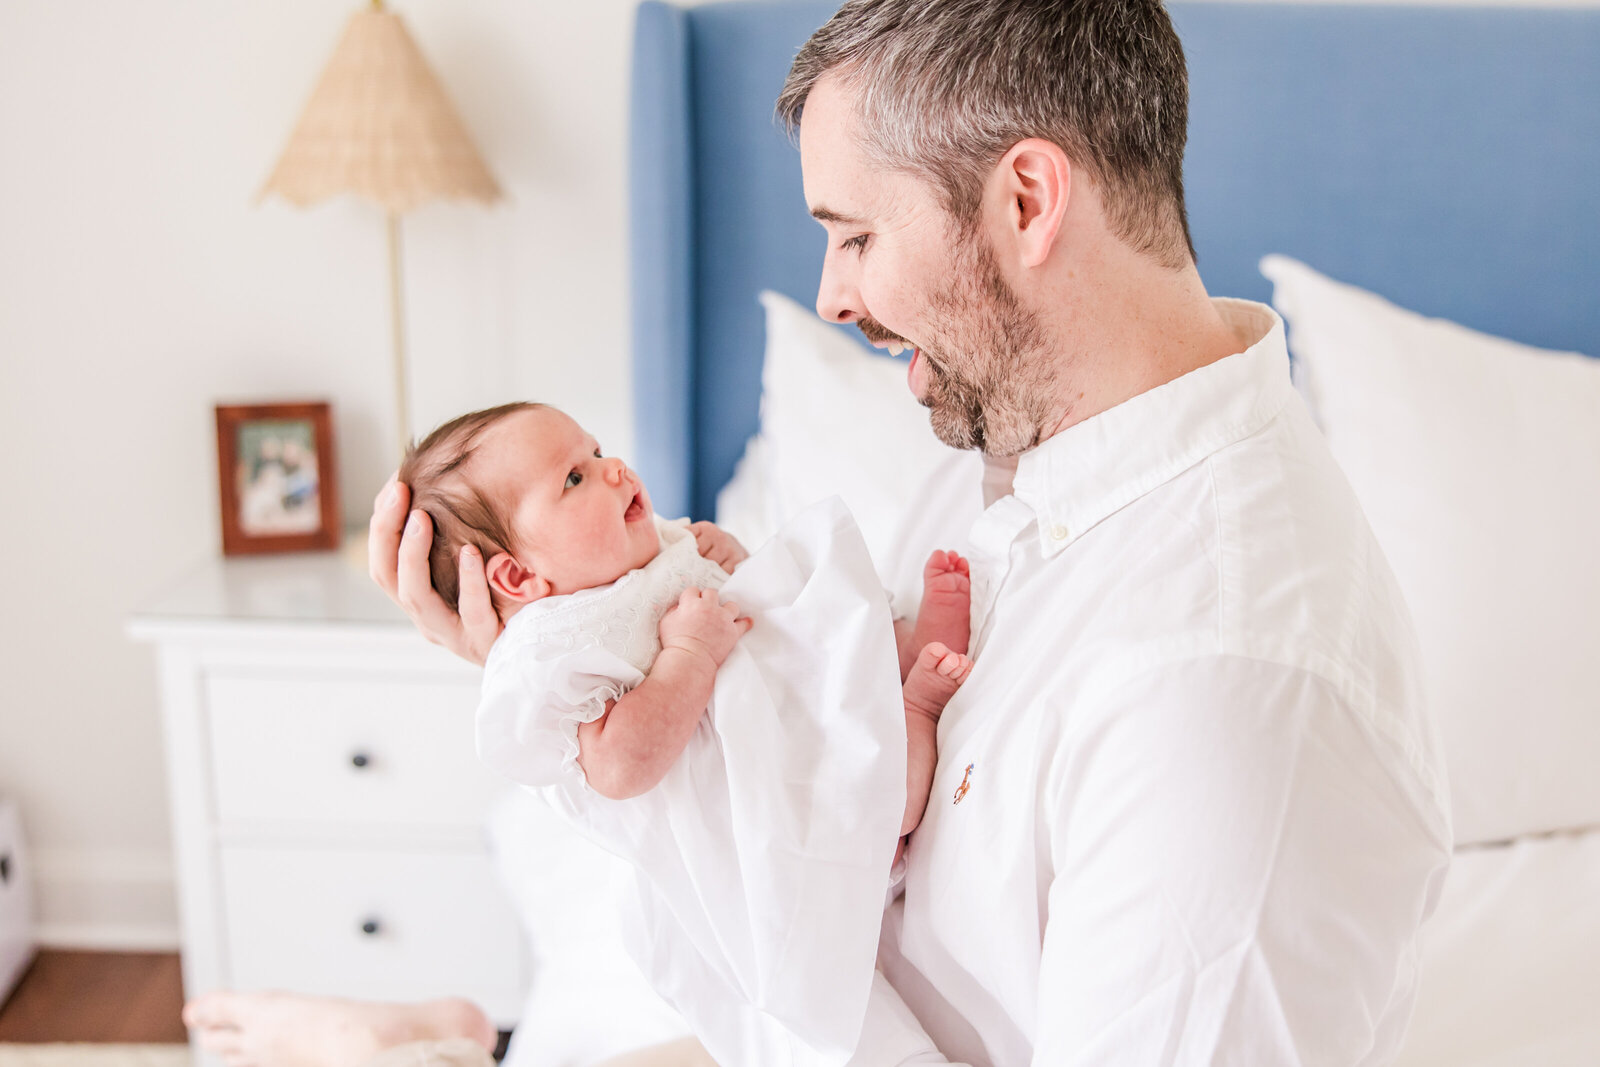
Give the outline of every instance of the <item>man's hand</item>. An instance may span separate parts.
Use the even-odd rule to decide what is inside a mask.
[[[369,572],[374,581],[403,609],[426,639],[473,663],[482,665],[503,624],[494,606],[479,553],[469,545],[462,549],[459,560],[459,614],[451,609],[432,587],[428,558],[433,535],[432,522],[424,511],[409,512],[409,488],[392,476],[375,500],[368,541]]]
[[[736,642],[754,623],[749,617],[739,617],[737,604],[719,602],[716,590],[691,588],[684,591],[679,600],[662,618],[659,629],[663,649],[678,649],[709,660],[713,670],[721,665]]]
[[[687,527],[694,536],[699,554],[718,565],[730,575],[737,565],[748,558],[748,551],[730,534],[708,521],[698,521]]]

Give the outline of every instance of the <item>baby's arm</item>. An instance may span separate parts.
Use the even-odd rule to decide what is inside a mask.
[[[714,590],[688,589],[660,623],[662,649],[644,682],[608,705],[605,715],[578,727],[579,760],[590,788],[611,799],[625,799],[646,793],[660,781],[685,748],[711,698],[717,670],[737,640],[753,624],[749,618],[740,618],[735,603],[720,604]]]

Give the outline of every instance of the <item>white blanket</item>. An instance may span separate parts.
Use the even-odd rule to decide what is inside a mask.
[[[857,1042],[869,992],[887,879],[905,799],[905,732],[896,653],[887,600],[858,531],[842,504],[832,499],[803,512],[739,567],[720,592],[756,622],[719,669],[712,705],[681,757],[654,791],[628,801],[608,801],[571,774],[536,789],[590,839],[629,862],[637,874],[633,906],[625,917],[630,951],[658,992],[681,1011],[714,1058],[725,1064],[841,1064]],[[555,662],[509,645],[490,656],[479,715],[480,750],[488,763],[527,783],[519,767],[551,767],[548,755],[509,753],[536,704],[549,702]],[[617,656],[611,682],[599,676],[605,650],[581,645],[565,652],[583,683],[553,686],[575,703],[637,682],[639,674]]]

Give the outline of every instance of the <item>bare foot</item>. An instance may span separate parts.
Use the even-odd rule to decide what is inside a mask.
[[[970,674],[973,663],[966,655],[953,651],[936,640],[924,646],[913,665],[903,686],[903,696],[907,710],[918,712],[936,723],[949,700]]]
[[[908,742],[907,759],[907,801],[900,834],[904,836],[917,826],[925,809],[937,760],[937,722],[946,704],[970,673],[973,662],[963,654],[952,651],[938,641],[924,647],[912,667],[903,687]]]
[[[221,1057],[229,1067],[358,1067],[382,1050],[412,1041],[468,1038],[492,1052],[497,1042],[497,1030],[479,1008],[464,1000],[447,999],[414,1004],[385,1004],[277,993],[213,992],[190,1001],[183,1010],[183,1019],[205,1049]]]
[[[934,551],[929,558],[923,571],[924,589],[909,649],[918,651],[934,641],[955,652],[966,654],[969,648],[971,589],[969,563],[956,552]],[[908,678],[909,668],[904,673]]]

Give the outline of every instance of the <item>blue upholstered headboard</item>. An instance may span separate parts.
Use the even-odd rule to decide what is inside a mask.
[[[1191,79],[1191,120],[1186,179],[1189,213],[1203,278],[1212,294],[1267,299],[1270,290],[1255,268],[1263,253],[1281,251],[1413,309],[1536,345],[1600,354],[1600,10],[1179,2],[1169,8],[1185,44]],[[764,325],[755,293],[775,288],[808,305],[814,300],[824,241],[803,203],[798,155],[772,119],[773,104],[795,50],[836,8],[832,0],[748,0],[683,9],[648,0],[639,8],[635,47],[631,138],[632,283],[637,461],[661,513],[707,517],[757,421]]]

